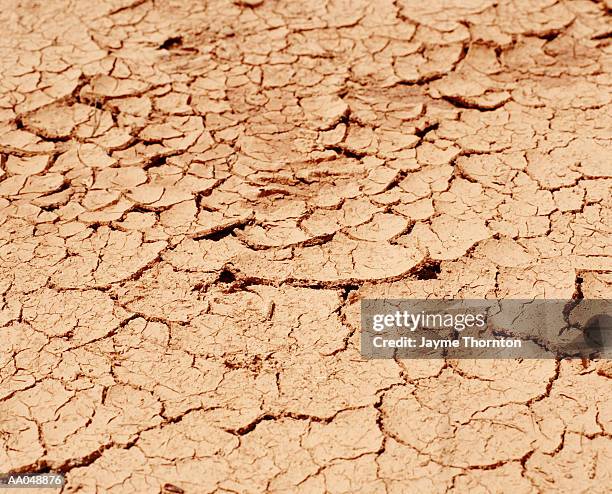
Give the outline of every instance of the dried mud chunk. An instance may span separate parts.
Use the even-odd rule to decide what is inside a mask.
[[[492,470],[480,470],[474,469],[467,472],[462,470],[454,479],[453,485],[455,489],[461,492],[479,492],[483,489],[489,489],[495,485],[502,489],[509,490],[516,494],[532,494],[534,486],[525,476],[520,462],[517,461],[504,464]]]
[[[283,418],[273,421],[263,421],[247,436],[242,439],[240,447],[233,451],[228,458],[231,464],[237,467],[236,474],[221,484],[226,489],[250,492],[294,490],[310,476],[316,474],[320,465],[330,465],[334,460],[350,457],[357,457],[376,450],[382,440],[382,435],[376,427],[375,412],[372,408],[343,412],[337,415],[331,422],[322,424]],[[288,468],[287,458],[292,458],[292,463],[300,468]],[[285,441],[279,441],[278,437],[284,437]],[[355,427],[358,422],[362,427]]]
[[[581,176],[576,170],[572,170],[566,163],[560,163],[553,159],[552,155],[545,155],[537,152],[528,152],[527,157],[529,163],[526,170],[532,178],[534,178],[542,188],[553,189],[555,188],[574,185]]]
[[[575,261],[567,257],[557,257],[547,258],[543,257],[528,270],[522,267],[500,268],[498,278],[498,297],[503,298],[513,298],[517,299],[539,297],[544,298],[571,299],[575,291]]]
[[[562,189],[553,192],[554,201],[560,211],[564,212],[568,211],[575,212],[579,211],[583,207],[585,192],[583,188],[573,188],[571,189]]]
[[[190,96],[189,94],[170,93],[155,100],[155,107],[162,111],[170,114],[185,115],[193,113],[193,110],[188,103]]]
[[[266,65],[263,69],[263,88],[275,88],[287,86],[292,80],[295,74],[295,70],[290,66],[281,64],[272,66]]]
[[[326,356],[344,348],[344,340],[348,335],[348,329],[342,325],[336,314],[340,304],[337,292],[330,290],[320,290],[314,293],[310,290],[299,288],[278,289],[259,285],[247,293],[222,294],[210,289],[206,301],[209,305],[207,311],[189,320],[189,326],[175,328],[173,334],[177,348],[200,354],[229,359],[233,362],[255,358],[263,360],[269,355],[279,351],[288,351],[293,348],[305,348]],[[329,333],[320,336],[319,329],[324,326],[329,328]]]
[[[580,434],[568,433],[565,437],[560,450],[552,457],[541,452],[535,452],[526,462],[527,470],[526,474],[530,481],[541,489],[584,490],[599,490],[603,486],[610,483],[610,472],[606,467],[612,457],[612,448],[609,441],[604,437],[587,438]]]
[[[34,193],[43,194],[51,193],[59,190],[64,185],[65,181],[64,177],[60,174],[49,173],[44,175],[34,175],[29,177],[23,187],[19,192],[22,194]]]
[[[297,492],[323,492],[325,491],[336,494],[347,492],[375,492],[384,490],[385,483],[377,476],[378,468],[375,454],[365,454],[354,459],[340,459],[336,460],[330,465],[322,469],[319,475],[309,478],[299,486]]]
[[[454,476],[461,472],[460,468],[452,466],[441,465],[434,461],[427,455],[408,445],[402,443],[392,438],[388,438],[385,445],[385,449],[377,459],[378,470],[381,478],[385,479],[386,491],[392,494],[400,494],[406,492],[406,489],[417,492],[429,492],[433,494],[442,494],[448,491]]]
[[[530,1],[525,1],[508,4],[502,3],[499,8],[500,24],[504,31],[511,34],[518,34],[544,36],[557,34],[571,23],[575,17],[572,13],[564,4],[548,1],[544,2]]]
[[[460,0],[323,2],[152,2],[111,0],[107,6],[21,2],[2,13],[6,34],[0,59],[0,320],[7,352],[0,352],[0,469],[65,471],[67,492],[333,492],[560,491],[603,490],[609,483],[611,408],[606,399],[612,372],[603,361],[365,360],[359,356],[359,302],[364,298],[610,298],[610,177],[608,151],[610,107],[606,2]],[[567,330],[553,344],[575,334]]]
[[[532,415],[527,406],[516,403],[536,397],[545,390],[546,383],[531,377],[529,386],[519,389],[512,385],[499,387],[490,385],[491,376],[486,375],[488,365],[478,364],[483,370],[476,368],[470,371],[469,362],[459,377],[446,376],[441,379],[429,379],[416,387],[396,388],[388,393],[383,400],[383,426],[403,443],[431,457],[434,461],[461,468],[492,465],[500,461],[518,460],[531,451],[534,444],[554,449],[547,438],[534,423]],[[552,364],[538,364],[518,365],[515,370],[526,377],[534,370],[544,375],[553,368]],[[503,439],[505,434],[510,434],[513,439],[509,442]],[[411,415],[412,420],[407,422],[400,418]],[[440,394],[440,385],[448,391]],[[497,380],[502,376],[494,375]],[[559,436],[562,430],[556,430]],[[469,379],[470,373],[475,378]]]
[[[106,168],[96,173],[96,179],[93,188],[103,188],[123,190],[139,186],[140,185],[147,181],[147,175],[145,171],[138,167],[122,167],[120,168]]]
[[[449,190],[439,193],[434,193],[434,203],[436,211],[456,218],[461,221],[483,219],[487,220],[493,217],[495,213],[495,209],[503,200],[503,196],[497,193],[487,190],[477,183],[473,183],[467,180],[457,178],[453,181]],[[539,214],[552,211],[552,205],[548,211],[539,210]]]
[[[158,348],[145,351],[137,348],[125,351],[122,360],[112,368],[119,381],[134,387],[150,391],[157,400],[163,403],[165,416],[171,419],[176,418],[188,411],[198,408],[209,408],[203,404],[215,402],[214,406],[222,406],[216,398],[222,391],[216,391],[222,381],[226,370],[222,364],[211,362],[201,358],[195,358],[187,353],[175,350]],[[259,414],[260,410],[247,409],[244,414],[252,413]]]
[[[414,151],[410,151],[419,143],[420,139],[417,135],[410,135],[408,131],[397,131],[376,129],[376,134],[379,142],[378,149],[378,154],[380,158],[393,159],[410,158],[414,157]]]
[[[178,150],[186,150],[189,146],[193,145],[204,130],[201,117],[169,117],[162,123],[148,125],[139,133],[139,138],[146,142],[157,143],[161,143],[168,148]]]
[[[486,110],[492,110],[500,107],[510,100],[511,96],[509,92],[503,90],[503,85],[497,84],[482,74],[475,75],[462,73],[460,74],[454,74],[442,80],[432,83],[432,95],[438,95],[462,107],[476,108]]]
[[[566,432],[573,432],[591,436],[599,434],[605,434],[612,430],[612,406],[603,398],[608,386],[607,378],[595,372],[582,375],[575,373],[578,362],[569,360],[561,364],[558,375],[547,399],[539,401],[532,406],[534,413],[538,416],[541,428],[553,437],[552,431],[562,428]],[[596,397],[591,400],[587,399],[587,393],[592,393]]]
[[[234,228],[247,224],[252,219],[253,213],[251,209],[247,207],[242,207],[238,205],[232,205],[226,209],[219,211],[209,211],[205,209],[201,209],[198,215],[195,223],[191,226],[190,235],[194,237],[204,237],[209,236],[223,232],[229,232]]]
[[[612,210],[596,205],[584,207],[584,210],[573,218],[570,225],[575,238],[571,243],[575,245],[574,253],[579,255],[602,256],[606,256],[609,251],[609,238],[612,231]]]
[[[402,195],[403,202],[413,202],[419,199],[430,197],[433,192],[446,190],[451,176],[453,172],[452,166],[448,165],[441,165],[443,166],[430,167],[420,170],[408,174],[406,178],[399,183],[399,187],[406,193]]]
[[[143,452],[148,462],[133,473],[154,484],[160,482],[164,483],[162,492],[170,494],[180,492],[213,492],[219,483],[231,475],[230,467],[225,457],[238,447],[238,438],[219,428],[211,426],[205,413],[196,411],[185,415],[179,422],[160,429],[148,431],[142,434],[138,442],[138,449]],[[201,471],[210,472],[202,479]]]
[[[52,281],[56,286],[66,288],[98,287],[107,285],[130,278],[143,270],[152,262],[167,245],[164,241],[143,243],[141,232],[124,232],[112,230],[107,227],[100,227],[94,235],[83,242],[75,242],[74,246],[69,245],[69,249],[74,250],[74,255],[60,262],[55,273],[52,277]]]
[[[78,220],[87,225],[92,225],[96,227],[101,224],[106,225],[121,218],[133,205],[130,201],[121,197],[116,201],[111,202],[107,205],[98,210],[92,211],[85,211],[78,214]]]
[[[271,225],[259,226],[247,226],[243,232],[237,232],[238,237],[251,247],[258,249],[273,247],[286,247],[303,244],[315,237],[307,235],[298,225],[296,221],[285,221],[277,222]]]
[[[509,267],[515,267],[528,266],[535,261],[535,256],[520,244],[507,237],[503,237],[499,239],[488,239],[478,245],[474,252],[474,257],[478,257],[483,256],[498,266]]]
[[[371,128],[350,125],[344,141],[341,145],[342,148],[352,153],[361,155],[368,154],[372,155],[376,153],[378,149],[378,140],[374,132]]]
[[[224,362],[225,367],[235,369],[230,372],[225,372],[222,380],[219,386],[208,394],[204,402],[213,403],[215,407],[206,412],[206,417],[209,424],[233,431],[243,431],[248,430],[257,422],[268,413],[269,405],[278,394],[277,381],[277,372],[255,357],[248,362],[234,361],[230,357]]]
[[[207,304],[203,302],[196,287],[201,284],[205,285],[214,279],[214,275],[200,274],[174,270],[170,264],[162,262],[155,265],[136,280],[126,282],[123,286],[115,288],[119,300],[127,309],[154,319],[187,323],[202,312],[207,311]]]
[[[185,239],[174,248],[164,253],[163,258],[169,262],[177,271],[183,270],[207,273],[217,277],[231,259],[240,255],[250,252],[249,248],[232,236],[228,235],[218,239],[205,239],[199,240]]]
[[[108,443],[125,444],[135,439],[141,427],[150,428],[158,425],[161,421],[161,404],[148,392],[121,385],[108,387],[104,402],[101,406],[102,388],[98,386],[94,389],[77,393],[61,410],[52,421],[47,422],[42,429],[43,439],[48,446],[47,459],[50,464],[61,465],[69,458],[88,452],[94,452]]]
[[[23,120],[24,125],[43,137],[54,139],[64,139],[74,135],[82,138],[98,136],[102,135],[113,126],[113,120],[111,114],[85,105],[78,103],[70,106],[55,104],[40,109],[26,116]]]
[[[0,129],[0,149],[12,151],[22,152],[28,154],[50,153],[55,147],[54,143],[45,141],[36,135],[32,133],[22,130],[15,130],[5,127]]]
[[[145,82],[129,79],[119,79],[106,75],[97,75],[91,80],[90,84],[86,86],[81,90],[81,94],[87,97],[91,97],[95,99],[100,98],[108,98],[129,96],[144,92],[148,86]]]
[[[423,53],[416,53],[399,58],[395,61],[394,68],[396,75],[402,82],[411,83],[419,83],[424,82],[441,77],[451,71],[455,65],[460,59],[463,48],[461,44],[451,44],[453,45],[430,47],[425,49]]]
[[[104,169],[112,166],[116,163],[116,159],[108,155],[106,151],[97,145],[90,143],[84,144],[77,144],[73,146],[67,151],[59,156],[51,170],[64,173],[74,169],[85,168],[100,169]]]
[[[140,117],[146,117],[150,114],[152,106],[151,99],[147,96],[141,96],[139,97],[127,97],[109,101],[108,104],[111,108],[123,113]]]
[[[499,206],[498,210],[502,219],[490,221],[489,226],[496,232],[508,236],[513,237],[532,238],[546,235],[550,228],[550,218],[545,214],[538,215],[538,206],[532,203],[526,201],[512,200],[507,200],[507,202]]]
[[[450,143],[446,142],[431,143],[425,142],[417,148],[417,160],[419,164],[432,165],[436,167],[436,171],[441,174],[449,168],[448,163],[452,162],[461,152],[460,148]]]
[[[339,412],[329,424],[317,422],[312,424],[308,435],[302,442],[303,447],[310,450],[315,461],[320,464],[325,464],[337,459],[355,457],[369,453],[375,453],[382,446],[383,434],[376,425],[377,413],[373,407],[367,407],[362,409]],[[361,423],[361,427],[356,426]]]
[[[4,197],[15,196],[19,195],[19,194],[26,182],[27,176],[18,176],[9,177],[0,182],[0,194]]]
[[[0,246],[0,266],[1,278],[7,282],[15,293],[27,293],[38,289],[46,284],[57,263],[65,256],[66,252],[62,240],[52,235],[42,235],[36,239],[20,239],[16,238],[11,242],[7,242]],[[27,232],[22,224],[18,224],[16,232]],[[7,228],[9,234],[16,235]]]
[[[384,241],[388,241],[401,234],[407,229],[408,225],[407,220],[392,214],[380,214],[378,213],[374,215],[372,220],[366,223],[347,230],[348,235],[358,240],[364,240],[376,242]]]
[[[274,139],[270,138],[266,138],[251,136],[243,134],[238,139],[236,144],[242,153],[247,156],[263,163],[273,163],[276,170],[281,170],[283,162],[289,162],[304,161],[304,156],[296,149],[297,141],[295,141],[295,135],[290,136],[285,134],[283,139],[279,139],[277,135]],[[283,157],[281,163],[276,162],[275,157]]]
[[[48,337],[34,330],[30,325],[18,322],[8,323],[3,320],[3,334],[6,342],[5,351],[0,359],[1,368],[0,373],[0,399],[6,399],[18,391],[33,387],[37,380],[47,375],[56,363],[56,359],[42,348],[48,343]]]
[[[60,337],[68,339],[72,344],[77,345],[89,342],[112,333],[127,317],[126,311],[116,307],[108,295],[96,290],[84,290],[80,292],[70,291],[57,292],[51,289],[43,288],[29,296],[23,303],[23,320],[29,323],[33,329],[51,337]]]
[[[87,193],[83,199],[82,204],[85,208],[91,211],[99,209],[107,206],[115,202],[119,199],[120,195],[118,191],[111,192],[104,190],[92,190]]]
[[[35,175],[44,171],[49,162],[49,156],[41,155],[29,157],[20,157],[9,155],[6,162],[6,170],[13,175]]]
[[[362,280],[391,278],[406,273],[423,259],[423,253],[412,246],[399,246],[387,244],[377,246],[369,242],[354,241],[342,236],[336,236],[333,240],[321,246],[314,246],[297,249],[291,259],[279,257],[277,253],[267,253],[263,256],[252,254],[240,255],[233,262],[240,270],[240,275],[265,280],[284,280],[289,279],[306,282],[313,281],[327,282],[331,284]]]
[[[591,178],[607,178],[612,177],[612,172],[610,169],[609,162],[606,157],[611,153],[609,147],[603,145],[602,141],[581,138],[574,140],[565,149],[552,150],[551,157],[561,163],[566,164],[575,169],[586,177]]]
[[[495,4],[494,0],[472,0],[468,1],[456,0],[449,2],[442,0],[435,0],[425,5],[417,0],[400,0],[398,4],[401,8],[403,14],[407,17],[416,21],[439,29],[445,31],[450,31],[460,19],[483,12]]]
[[[608,273],[587,272],[581,275],[582,281],[582,289],[584,297],[589,299],[612,298],[612,274]]]
[[[145,205],[152,204],[161,199],[164,192],[164,187],[160,185],[144,184],[133,189],[129,194],[129,198],[135,202],[135,203]]]
[[[376,402],[376,390],[385,388],[401,381],[399,370],[394,361],[384,360],[376,361],[376,372],[372,372],[372,363],[362,359],[350,343],[347,350],[328,357],[322,357],[314,353],[304,353],[293,356],[288,355],[284,370],[280,375],[280,392],[275,405],[282,410],[287,410],[297,414],[306,414],[321,417],[329,417],[346,408],[369,406]]]
[[[236,474],[222,482],[221,486],[231,491],[262,492],[266,490],[272,480],[281,489],[288,489],[298,484],[317,471],[317,466],[309,451],[300,445],[300,441],[308,432],[308,422],[289,419],[282,419],[273,422],[264,421],[250,434],[241,441],[241,447],[233,452],[229,457],[230,465],[234,464],[237,468]],[[287,458],[292,458],[291,464],[297,468],[288,468]]]
[[[0,429],[3,437],[0,458],[3,464],[8,470],[19,469],[32,464],[39,458],[44,455],[44,448],[39,439],[38,423],[31,415],[26,404],[15,399],[11,399],[3,402],[2,408],[7,417],[11,416],[11,420],[4,419],[0,423]],[[47,405],[53,403],[53,408],[57,408],[57,403],[61,404],[63,397],[53,393],[54,390],[49,390],[51,381],[47,381],[45,385],[39,386],[38,390],[40,398],[48,400]]]
[[[426,249],[432,259],[443,260],[452,260],[460,257],[476,243],[492,236],[492,232],[487,227],[484,221],[478,219],[461,221],[448,215],[444,215],[433,218],[430,226],[421,223],[417,223],[405,240],[414,240],[421,248]]]
[[[314,128],[321,130],[325,130],[333,128],[342,118],[348,114],[348,105],[340,98],[334,95],[325,95],[323,96],[316,96],[304,98],[300,100],[300,105],[304,110],[307,121],[311,121]]]
[[[113,494],[122,492],[125,488],[133,492],[141,492],[154,490],[159,493],[160,487],[160,480],[154,477],[152,466],[149,465],[143,452],[137,448],[123,449],[116,446],[111,446],[103,452],[98,460],[88,467],[74,467],[67,476],[68,492],[94,492],[100,489]]]

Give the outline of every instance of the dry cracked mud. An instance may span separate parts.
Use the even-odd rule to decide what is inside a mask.
[[[609,361],[489,360],[367,361],[359,353],[359,300],[370,297],[612,298],[611,218],[612,47],[611,1],[551,0],[134,0],[62,1],[0,0],[0,166],[0,472],[64,472],[66,493],[473,493],[608,492],[612,483],[612,367]]]

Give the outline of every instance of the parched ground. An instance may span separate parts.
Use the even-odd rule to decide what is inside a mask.
[[[611,2],[534,0],[241,0],[45,0],[0,0],[0,349],[0,472],[65,472],[65,493],[471,493],[608,492],[612,483],[612,364],[608,361],[501,360],[497,361],[368,361],[359,354],[359,300],[366,297],[612,298]]]

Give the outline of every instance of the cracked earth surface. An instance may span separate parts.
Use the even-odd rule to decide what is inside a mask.
[[[2,0],[0,56],[0,323],[3,327],[0,372],[0,471],[66,473],[65,493],[205,493],[608,492],[612,481],[612,368],[609,361],[499,360],[368,361],[359,354],[359,300],[378,297],[612,298],[611,221],[611,2],[535,0],[212,1],[106,0],[90,2]]]

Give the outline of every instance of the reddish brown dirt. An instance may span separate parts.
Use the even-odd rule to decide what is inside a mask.
[[[367,361],[359,355],[359,300],[366,297],[475,297],[612,298],[611,115],[610,2],[537,0],[189,1],[168,0],[32,1],[0,0],[0,323],[3,327],[0,360],[0,472],[62,471],[67,475],[66,493],[444,493],[608,492],[612,481],[612,368],[609,361]]]

